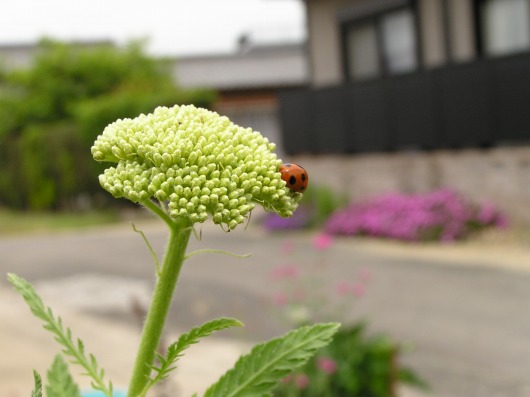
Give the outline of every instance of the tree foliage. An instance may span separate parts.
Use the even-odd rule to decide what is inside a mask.
[[[0,205],[18,209],[62,209],[75,207],[76,199],[83,195],[95,195],[101,191],[96,178],[100,171],[90,156],[91,145],[107,124],[119,118],[133,117],[141,113],[151,112],[156,106],[191,103],[208,108],[215,96],[209,91],[185,91],[175,86],[168,61],[153,58],[146,56],[140,43],[133,43],[124,48],[117,48],[109,44],[91,47],[79,46],[46,40],[39,44],[31,67],[12,71],[3,71],[0,75]]]

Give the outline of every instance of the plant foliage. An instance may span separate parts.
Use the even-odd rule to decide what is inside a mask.
[[[31,394],[31,397],[42,397],[42,380],[40,374],[35,370],[33,370],[34,380],[34,388]]]
[[[192,103],[207,108],[214,99],[213,91],[186,91],[178,88],[174,83],[169,62],[146,56],[141,43],[133,43],[124,48],[117,48],[107,43],[92,46],[70,45],[45,39],[36,47],[34,61],[29,68],[2,72],[0,79],[0,205],[16,209],[50,210],[76,208],[76,199],[81,195],[96,195],[101,191],[96,177],[101,171],[101,166],[93,163],[89,150],[97,136],[111,121],[153,111],[156,106]]]
[[[217,331],[237,326],[244,326],[241,322],[235,319],[229,318],[220,318],[208,322],[200,326],[194,328],[188,332],[181,335],[178,340],[169,346],[165,357],[157,353],[160,364],[159,366],[153,366],[153,370],[156,372],[156,376],[152,378],[145,389],[144,394],[151,387],[158,382],[168,377],[171,371],[176,368],[175,365],[177,361],[183,354],[184,350],[185,350],[192,345],[198,343],[200,339],[208,336]]]
[[[96,390],[101,390],[107,397],[112,397],[112,393],[113,387],[111,382],[106,384],[104,380],[105,371],[99,367],[94,355],[86,353],[83,342],[79,339],[74,342],[70,328],[64,328],[61,317],[55,317],[51,309],[45,305],[30,283],[17,275],[9,273],[8,280],[15,288],[25,301],[33,314],[44,322],[44,328],[53,334],[55,339],[62,347],[62,353],[71,358],[71,362],[80,366],[87,372],[84,374],[92,378],[92,387]]]
[[[398,360],[399,348],[385,336],[367,336],[365,324],[361,323],[356,325],[342,328],[338,331],[332,342],[321,350],[297,373],[281,384],[275,392],[275,397],[384,397],[395,396],[398,382],[403,382],[426,388],[425,383],[412,371],[400,365]]]
[[[73,380],[69,372],[67,364],[64,360],[61,354],[57,354],[47,374],[46,397],[81,397],[80,391],[77,385]]]
[[[302,365],[319,349],[328,344],[339,327],[338,323],[327,323],[301,327],[281,337],[256,346],[251,351],[248,355],[243,356],[236,362],[235,366],[224,375],[206,391],[204,397],[259,397],[270,396],[278,381],[285,377],[293,370]]]

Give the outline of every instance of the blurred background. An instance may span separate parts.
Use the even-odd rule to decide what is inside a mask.
[[[123,340],[134,342],[151,287],[150,256],[138,237],[125,221],[133,220],[152,233],[155,249],[163,250],[165,231],[139,208],[113,198],[99,187],[98,176],[106,166],[93,162],[89,148],[106,125],[119,118],[134,117],[162,105],[191,104],[215,110],[240,125],[252,127],[276,143],[279,158],[303,165],[310,175],[310,186],[293,218],[285,219],[256,211],[247,229],[228,234],[205,225],[206,242],[236,251],[250,247],[259,266],[245,271],[231,259],[220,258],[227,270],[220,277],[207,259],[198,259],[183,277],[183,289],[176,304],[174,334],[218,314],[239,316],[247,325],[247,333],[226,335],[216,354],[227,359],[246,347],[245,341],[264,340],[296,325],[324,319],[343,321],[346,325],[336,344],[282,386],[277,396],[432,396],[449,397],[530,396],[527,374],[530,364],[530,321],[527,317],[530,289],[530,0],[153,0],[148,3],[114,0],[84,2],[19,0],[2,2],[0,19],[0,269],[21,274],[42,288],[45,298],[74,313],[75,322],[99,324],[87,336],[104,355],[118,347],[102,345],[97,328],[121,333]],[[6,282],[0,281],[5,322],[0,328],[0,385],[1,397],[22,396],[31,383],[30,363],[13,362],[15,351],[29,345],[37,367],[47,367],[49,347],[24,311],[18,312]],[[177,387],[190,393],[204,386],[204,378],[185,368]],[[110,370],[126,385],[125,363],[109,361]],[[131,349],[125,344],[122,355],[127,358]],[[212,370],[231,364],[221,360]]]

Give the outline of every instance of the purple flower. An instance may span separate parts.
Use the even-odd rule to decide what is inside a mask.
[[[332,246],[333,242],[333,238],[331,235],[323,233],[319,233],[321,234],[318,234],[314,237],[312,242],[313,246],[316,250],[326,250]]]
[[[337,369],[337,363],[332,359],[328,357],[319,357],[317,360],[317,364],[319,369],[325,373],[329,375],[335,373]]]
[[[266,229],[271,230],[285,230],[300,229],[305,227],[309,224],[310,218],[310,214],[308,209],[301,207],[299,207],[293,214],[291,217],[287,218],[282,217],[274,213],[270,213],[266,214],[263,224]]]
[[[329,219],[325,227],[326,232],[335,235],[355,235],[392,238],[407,241],[423,241],[428,240],[451,241],[464,237],[474,230],[488,226],[494,226],[501,227],[507,224],[506,218],[491,204],[485,204],[479,207],[470,202],[453,190],[447,189],[442,189],[428,193],[407,195],[399,193],[392,193],[372,198],[360,203],[353,203],[346,208],[333,214]]]

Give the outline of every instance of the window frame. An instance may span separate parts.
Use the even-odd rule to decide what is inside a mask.
[[[340,21],[340,32],[343,80],[349,82],[367,81],[385,78],[389,76],[393,76],[417,72],[422,69],[421,59],[421,36],[419,33],[420,26],[416,3],[414,0],[408,4],[387,8],[381,11],[368,15]],[[385,56],[383,48],[383,17],[399,11],[410,11],[412,15],[415,45],[414,55],[416,62],[416,67],[406,72],[392,73],[389,69],[385,61]],[[379,73],[377,76],[358,79],[353,78],[350,73],[350,67],[348,35],[350,31],[356,28],[368,24],[374,26],[376,33],[376,50],[378,61]]]
[[[487,0],[474,0],[473,3],[474,32],[475,40],[475,47],[477,58],[492,58],[515,55],[521,53],[530,52],[530,46],[525,50],[515,51],[497,55],[493,54],[489,54],[486,50],[486,28],[484,25],[484,16],[482,12],[484,6]],[[530,10],[530,0],[526,0],[528,4]],[[530,13],[528,16],[529,25],[530,23]]]

